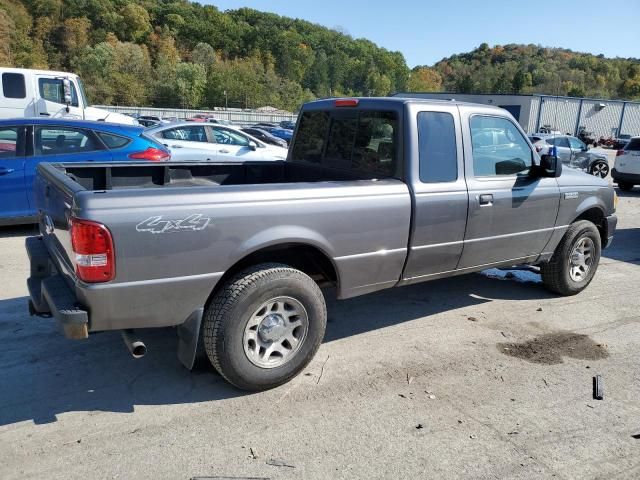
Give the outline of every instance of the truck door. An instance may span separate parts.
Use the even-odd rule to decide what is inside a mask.
[[[24,174],[25,162],[24,152],[26,127],[20,126],[1,126],[0,131],[0,219],[5,218],[28,216],[29,207],[26,195]]]
[[[540,254],[553,233],[559,206],[559,188],[555,178],[539,178],[530,176],[529,171],[533,162],[534,154],[523,133],[509,118],[484,114],[471,114],[465,113],[462,118],[465,135],[465,167],[469,192],[469,208],[463,253],[458,268],[462,269],[511,261],[516,265],[532,256]]]
[[[414,197],[414,208],[409,253],[403,277],[404,283],[410,283],[441,273],[456,270],[462,252],[468,205],[468,194],[464,174],[462,139],[458,109],[454,106],[429,107],[430,111],[410,111],[411,120],[407,123],[415,130],[410,133],[410,142],[416,147],[409,149],[414,153],[417,149],[418,158],[410,158],[410,183]]]
[[[75,82],[71,81],[71,94],[72,100],[70,105],[65,105],[64,87],[63,78],[51,77],[50,76],[36,75],[38,98],[35,103],[38,117],[63,117],[75,119],[84,119],[83,107],[81,107]]]

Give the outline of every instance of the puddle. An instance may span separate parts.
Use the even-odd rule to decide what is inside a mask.
[[[558,332],[542,335],[523,343],[498,343],[497,348],[504,354],[525,360],[532,363],[551,365],[563,363],[563,356],[585,360],[599,360],[609,357],[606,347],[593,341],[589,336],[567,332]]]
[[[503,280],[513,280],[522,283],[541,283],[541,278],[539,274],[526,269],[506,270],[495,269],[488,269],[481,272],[481,274],[489,278]]]

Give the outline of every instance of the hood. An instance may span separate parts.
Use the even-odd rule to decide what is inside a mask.
[[[561,176],[557,179],[558,183],[561,187],[568,186],[574,187],[581,186],[606,187],[609,186],[608,180],[589,174],[577,169],[568,167],[565,165],[562,170]]]
[[[133,118],[119,113],[110,112],[106,110],[94,107],[87,107],[84,111],[86,120],[103,121],[114,123],[124,124],[129,125],[138,125],[138,121]]]
[[[288,150],[285,148],[273,145],[266,145],[265,152],[265,156],[279,160],[283,160],[287,158]]]

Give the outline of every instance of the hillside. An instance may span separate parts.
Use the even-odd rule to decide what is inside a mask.
[[[452,56],[442,60],[431,67],[418,67],[411,73],[415,78],[418,72],[429,72],[433,83],[442,90],[465,93],[537,93],[606,98],[619,98],[636,99],[640,98],[640,61],[636,59],[613,59],[556,48],[546,48],[534,45],[509,45],[490,47],[486,44],[482,45],[471,52]]]
[[[449,57],[430,67],[417,67],[410,71],[401,53],[388,51],[365,39],[355,39],[340,32],[307,22],[247,9],[222,12],[215,7],[181,0],[0,0],[0,65],[58,69],[77,72],[84,79],[91,102],[105,104],[204,107],[220,106],[253,107],[268,105],[293,110],[306,100],[331,95],[384,95],[395,91],[518,92],[640,98],[640,68],[637,60],[609,59],[569,51],[529,45],[481,46],[472,52]]]
[[[301,102],[317,96],[340,95],[382,95],[405,87],[409,72],[402,54],[385,50],[366,40],[352,38],[339,32],[306,22],[248,9],[222,12],[215,7],[179,0],[174,1],[148,0],[134,2],[122,0],[0,0],[0,65],[61,69],[77,72],[84,79],[92,102],[109,104],[181,106],[188,107],[223,105],[252,107],[266,105],[295,109]]]

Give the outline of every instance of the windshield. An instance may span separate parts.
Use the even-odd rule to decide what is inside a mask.
[[[85,107],[89,106],[89,103],[86,96],[85,89],[83,82],[80,77],[76,77],[77,82],[78,84],[79,94],[82,101],[83,106]]]

